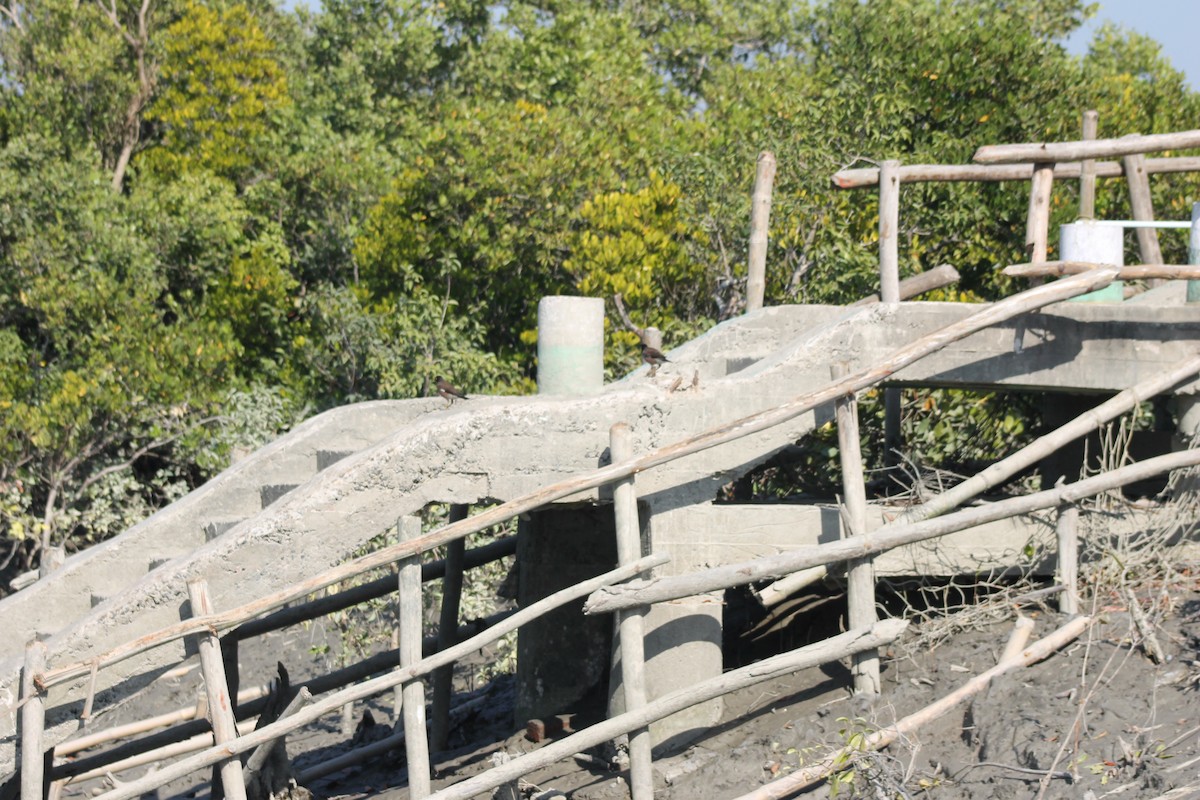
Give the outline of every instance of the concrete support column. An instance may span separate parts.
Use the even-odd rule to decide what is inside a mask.
[[[1060,226],[1060,251],[1062,260],[1100,263],[1124,266],[1123,228],[1117,226],[1099,225],[1089,219]],[[1114,281],[1105,288],[1074,298],[1073,302],[1122,302],[1124,294],[1123,281]]]
[[[537,377],[539,394],[562,395],[590,394],[603,388],[604,304],[603,299],[571,296],[551,296],[542,298],[538,307],[538,368]]]
[[[1188,265],[1200,265],[1200,202],[1194,202],[1191,217],[1191,225],[1189,242]],[[1186,303],[1200,303],[1200,281],[1187,281]]]

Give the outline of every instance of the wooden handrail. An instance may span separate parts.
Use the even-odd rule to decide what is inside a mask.
[[[898,172],[900,183],[947,182],[993,182],[1028,181],[1032,178],[1034,163],[1015,164],[927,164],[901,165]],[[880,169],[876,167],[841,169],[830,177],[834,187],[846,189],[878,186]],[[1145,171],[1151,174],[1183,173],[1200,171],[1200,157],[1145,158]],[[1094,164],[1093,175],[1099,177],[1124,177],[1125,171],[1122,162],[1100,161]],[[1082,176],[1082,163],[1056,163],[1053,174],[1055,179],[1076,179]]]

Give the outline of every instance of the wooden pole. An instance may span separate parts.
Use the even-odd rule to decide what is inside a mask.
[[[852,393],[836,401],[835,407],[844,498],[846,537],[852,537],[867,533],[867,504],[856,400]],[[873,558],[868,557],[849,561],[847,567],[847,602],[848,628],[862,629],[872,627],[878,620],[875,605],[875,584]],[[851,663],[855,694],[875,697],[881,693],[878,652],[862,651],[854,656]],[[834,381],[844,377],[850,369],[847,363],[843,362],[832,366],[831,371]]]
[[[238,738],[237,726],[225,674],[220,642],[215,630],[197,636],[200,662],[208,703],[208,711],[215,743],[220,746]],[[246,796],[241,760],[231,753],[220,762],[219,775],[225,797],[234,800],[245,800]],[[205,617],[214,614],[206,580],[195,579],[187,582],[192,617]]]
[[[95,800],[130,800],[169,782],[217,762],[230,755],[251,751],[260,744],[296,730],[340,708],[346,703],[374,696],[443,665],[463,658],[554,609],[587,596],[598,587],[621,581],[665,563],[669,558],[661,555],[650,555],[632,565],[620,567],[557,592],[511,615],[491,628],[441,653],[437,653],[408,668],[398,668],[387,674],[358,683],[317,701],[288,718],[279,720],[222,746],[210,748],[189,758],[166,765],[154,773],[123,784]]]
[[[907,366],[975,332],[1052,303],[1102,288],[1118,274],[1116,268],[1101,268],[1032,289],[981,307],[980,311],[897,349],[888,357],[847,377],[840,383],[807,392],[775,406],[716,427],[639,456],[627,462],[609,465],[563,480],[489,508],[460,522],[448,524],[411,542],[399,543],[337,566],[220,615],[185,621],[146,635],[88,659],[48,671],[43,679],[46,687],[89,674],[93,663],[105,666],[198,631],[231,627],[330,585],[474,533],[573,494],[612,483],[627,476],[766,430],[835,400],[839,396],[874,385]]]
[[[1079,613],[1078,587],[1078,530],[1079,510],[1075,504],[1067,504],[1059,508],[1056,530],[1058,562],[1058,576],[1056,582],[1062,584],[1064,588],[1059,599],[1059,610],[1064,614],[1073,615]]]
[[[892,725],[872,733],[863,742],[842,749],[816,763],[763,786],[735,800],[777,800],[791,796],[807,786],[851,765],[857,752],[878,750],[902,738],[910,737],[923,725],[942,716],[961,702],[986,688],[994,678],[1017,667],[1030,665],[1045,658],[1080,636],[1093,623],[1089,617],[1077,617],[1017,655],[974,677],[958,689],[920,710],[903,718]]]
[[[952,265],[944,264],[934,268],[904,279],[899,282],[899,296],[901,300],[906,300],[923,293],[956,283],[960,277],[959,273]],[[851,304],[852,307],[875,304],[881,302],[879,294],[872,294]]]
[[[408,770],[409,796],[415,800],[428,796],[431,790],[431,777],[426,726],[426,714],[423,682],[418,678],[413,678],[401,684],[402,708]],[[422,661],[423,619],[419,556],[415,554],[399,561],[398,598],[398,617],[400,625],[399,662],[401,669],[410,668]],[[401,544],[418,539],[421,535],[421,519],[416,516],[405,516],[399,522],[399,540]]]
[[[1200,129],[1180,132],[1148,135],[1135,135],[1112,139],[1101,139],[1088,142],[1029,143],[983,146],[977,149],[973,161],[983,164],[1009,164],[1025,162],[1058,162],[1079,161],[1091,158],[1106,158],[1168,150],[1176,150],[1200,147]]]
[[[968,164],[960,165],[904,165],[899,168],[900,183],[949,182],[1022,182],[1031,180],[1034,167],[1032,163],[989,165]],[[841,170],[830,177],[834,186],[841,189],[852,189],[878,186],[879,180],[879,168],[872,167]],[[1146,169],[1149,174],[1181,173],[1200,171],[1200,157],[1175,157],[1171,158],[1146,158]],[[1093,174],[1098,177],[1122,177],[1125,169],[1120,162],[1110,161],[1093,162]],[[1054,179],[1080,179],[1084,171],[1080,163],[1055,163]]]
[[[35,639],[26,644],[24,665],[21,680],[21,699],[23,704],[20,711],[21,733],[20,791],[21,800],[42,800],[45,786],[45,759],[43,746],[44,720],[44,703],[43,690],[39,688],[39,679],[45,668],[47,649],[45,644]]]
[[[899,303],[898,238],[899,193],[899,174],[900,162],[896,160],[886,160],[880,163],[879,198],[879,253],[880,293],[881,301],[885,303]]]
[[[1085,159],[1080,164],[1080,197],[1078,214],[1080,219],[1095,219],[1096,162],[1091,159]],[[1098,112],[1094,110],[1088,110],[1083,113],[1082,122],[1082,141],[1094,141],[1098,132]]]
[[[621,682],[625,712],[637,712],[647,704],[647,694],[645,682],[644,623],[644,608],[632,608],[620,613],[617,618],[621,671]],[[614,485],[613,494],[618,564],[623,566],[637,561],[642,555],[640,524],[634,477],[630,476]],[[651,734],[647,725],[629,731],[630,787],[633,800],[648,800],[654,796]],[[613,462],[628,460],[633,457],[632,433],[628,423],[617,423],[610,428],[610,452]]]
[[[864,557],[990,522],[1058,506],[1173,470],[1200,464],[1200,448],[1151,458],[1062,487],[1007,499],[920,522],[890,525],[877,531],[847,539],[799,548],[772,556],[708,569],[686,575],[633,581],[619,586],[607,587],[592,594],[584,604],[585,614],[607,613],[635,606],[668,601],[781,577],[806,568]]]
[[[438,650],[444,650],[457,643],[458,622],[464,576],[465,538],[447,543],[445,576],[442,585],[442,598],[439,616],[438,641]],[[434,751],[441,751],[447,748],[450,704],[453,684],[453,663],[437,669],[432,676],[432,712],[430,746]],[[453,523],[467,518],[470,506],[454,503],[449,509],[448,522]]]
[[[1019,655],[1024,649],[1035,627],[1034,620],[1030,617],[1025,616],[1018,611],[1018,615],[1004,649],[997,663],[1002,663]]]
[[[1138,153],[1123,158],[1129,191],[1133,218],[1140,221],[1151,221],[1155,219],[1149,183],[1144,164],[1144,157]],[[1142,263],[1147,264],[1162,264],[1162,256],[1157,232],[1155,228],[1139,227],[1136,231]]]
[[[629,711],[606,721],[589,727],[478,775],[445,788],[432,795],[430,800],[467,800],[512,780],[592,747],[631,729],[643,726],[681,710],[745,687],[784,676],[808,667],[842,658],[864,649],[877,648],[895,640],[909,624],[906,620],[885,620],[868,630],[854,630],[796,650],[766,659],[658,698],[637,712]]]
[[[749,246],[746,312],[752,312],[762,308],[764,300],[766,263],[773,184],[776,173],[776,159],[772,152],[764,151],[758,156],[752,199]]]
[[[1146,265],[1119,267],[1117,273],[1118,279],[1131,280],[1154,278],[1195,280],[1200,278],[1200,266],[1182,265],[1153,264]],[[1104,265],[1093,262],[1061,261],[1052,261],[1041,264],[1021,264],[1008,266],[1003,269],[1004,274],[1015,277],[1044,276],[1058,276],[1079,274]]]
[[[1051,190],[1052,192],[1054,163],[1045,162],[1035,164],[1032,178],[1027,222],[1026,245],[1026,252],[1031,262],[1038,264],[1047,260]]]

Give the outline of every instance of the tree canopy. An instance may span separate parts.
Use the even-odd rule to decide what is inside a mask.
[[[327,0],[318,11],[289,11],[262,0],[7,0],[0,7],[0,411],[0,565],[27,563],[48,543],[79,546],[113,534],[307,413],[359,399],[420,396],[439,371],[470,391],[524,392],[533,387],[536,304],[545,294],[623,295],[637,323],[658,325],[676,342],[740,310],[744,290],[750,194],[757,154],[770,149],[778,160],[768,259],[767,302],[850,302],[875,290],[877,198],[833,189],[828,177],[839,168],[893,157],[909,163],[962,163],[980,144],[1076,138],[1083,109],[1099,110],[1101,136],[1195,128],[1200,100],[1150,38],[1109,26],[1099,30],[1086,57],[1070,56],[1062,42],[1091,12],[1081,0],[812,0],[611,0],[515,2],[468,0]],[[927,184],[905,186],[901,218],[901,271],[906,275],[949,262],[965,276],[953,297],[993,298],[1011,289],[996,267],[1022,259],[1026,185]],[[1155,205],[1163,216],[1186,217],[1198,183],[1192,176],[1154,179]],[[615,373],[637,362],[635,343],[610,316],[609,366]],[[1102,182],[1098,208],[1106,215],[1129,213],[1123,183]],[[1055,222],[1072,219],[1074,186],[1054,190]]]

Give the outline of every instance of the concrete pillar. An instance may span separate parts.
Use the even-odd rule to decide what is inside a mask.
[[[1062,260],[1100,263],[1124,266],[1123,243],[1124,229],[1118,226],[1099,225],[1090,219],[1060,226],[1060,252]],[[1074,298],[1075,302],[1123,302],[1124,285],[1122,281],[1114,281],[1105,288]]]
[[[538,390],[540,394],[561,395],[576,395],[597,392],[603,387],[604,321],[604,301],[599,298],[564,296],[542,297],[538,307]]]

